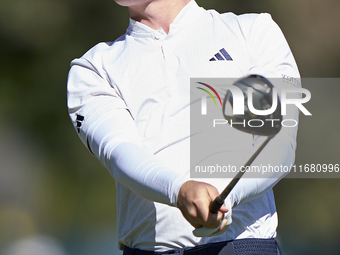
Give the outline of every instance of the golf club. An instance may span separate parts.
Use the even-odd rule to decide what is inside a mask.
[[[244,95],[244,115],[228,115],[226,108],[229,103],[232,108],[233,100],[232,93],[228,91],[224,99],[222,108],[224,117],[228,120],[229,123],[238,123],[251,120],[257,120],[262,121],[263,125],[259,127],[240,125],[233,125],[233,127],[245,132],[255,135],[267,136],[266,140],[258,147],[255,150],[252,155],[247,161],[241,169],[223,191],[215,199],[210,205],[209,209],[211,213],[217,213],[223,204],[225,200],[235,186],[246,171],[244,170],[249,166],[250,166],[263,149],[269,142],[281,129],[281,124],[282,120],[281,109],[278,96],[277,97],[277,107],[275,111],[268,115],[255,115],[251,113],[248,107],[247,89],[252,89],[253,105],[257,110],[262,110],[271,109],[273,102],[273,95],[272,91],[274,87],[270,81],[264,77],[259,75],[250,75],[235,82],[233,85],[241,89]],[[193,232],[194,235],[198,237],[204,237],[212,234],[219,229],[220,226],[214,229],[205,227],[196,228]],[[274,121],[264,121],[267,120],[277,120],[274,125]]]

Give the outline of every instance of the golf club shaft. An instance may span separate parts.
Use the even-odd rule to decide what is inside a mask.
[[[250,166],[263,149],[268,143],[272,138],[272,136],[268,137],[267,138],[255,152],[249,159],[242,168],[244,170],[240,170],[232,180],[227,186],[221,193],[220,195],[216,197],[214,201],[212,202],[211,203],[209,208],[211,213],[217,213],[223,204],[225,199],[229,195],[231,191],[238,182],[245,172],[246,167]]]

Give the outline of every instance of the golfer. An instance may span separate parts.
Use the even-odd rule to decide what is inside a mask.
[[[115,0],[118,4],[129,8],[130,22],[125,34],[112,42],[99,43],[81,57],[72,61],[68,79],[68,106],[70,117],[81,140],[91,153],[95,155],[115,179],[117,193],[117,229],[119,246],[125,255],[170,254],[279,254],[276,240],[277,216],[272,188],[286,173],[276,173],[267,178],[245,178],[240,180],[226,200],[218,213],[209,213],[209,205],[230,180],[212,179],[196,180],[190,179],[190,85],[190,78],[195,77],[215,78],[220,77],[240,78],[252,74],[257,74],[268,78],[299,77],[298,69],[288,45],[281,31],[269,14],[248,14],[239,16],[232,13],[221,14],[213,10],[204,10],[193,0]],[[264,149],[257,160],[266,164],[289,166],[294,162],[296,143],[296,127],[281,131]],[[243,157],[257,144],[257,137],[243,132],[229,131],[229,141],[225,156],[230,162]],[[216,229],[212,236],[196,237],[193,230],[202,226]],[[296,85],[285,81],[285,86],[292,87]]]

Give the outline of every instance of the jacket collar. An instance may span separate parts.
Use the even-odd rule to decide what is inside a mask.
[[[204,9],[198,6],[195,0],[191,0],[178,14],[173,22],[170,26],[169,34],[174,32],[179,29],[186,26],[190,26],[190,24],[204,12]],[[142,37],[147,38],[147,37],[151,38],[158,39],[167,35],[162,28],[155,30],[151,28],[146,25],[134,20],[130,18],[128,27],[126,33],[134,37]]]

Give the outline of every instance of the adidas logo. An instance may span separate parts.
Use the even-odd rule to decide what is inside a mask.
[[[224,61],[233,61],[233,60],[226,50],[223,47],[219,52],[214,55],[215,56],[208,61],[217,61],[215,60]]]
[[[84,116],[76,114],[77,118],[76,116],[76,122],[77,132],[80,133],[80,128],[82,124],[82,123],[84,120]]]

